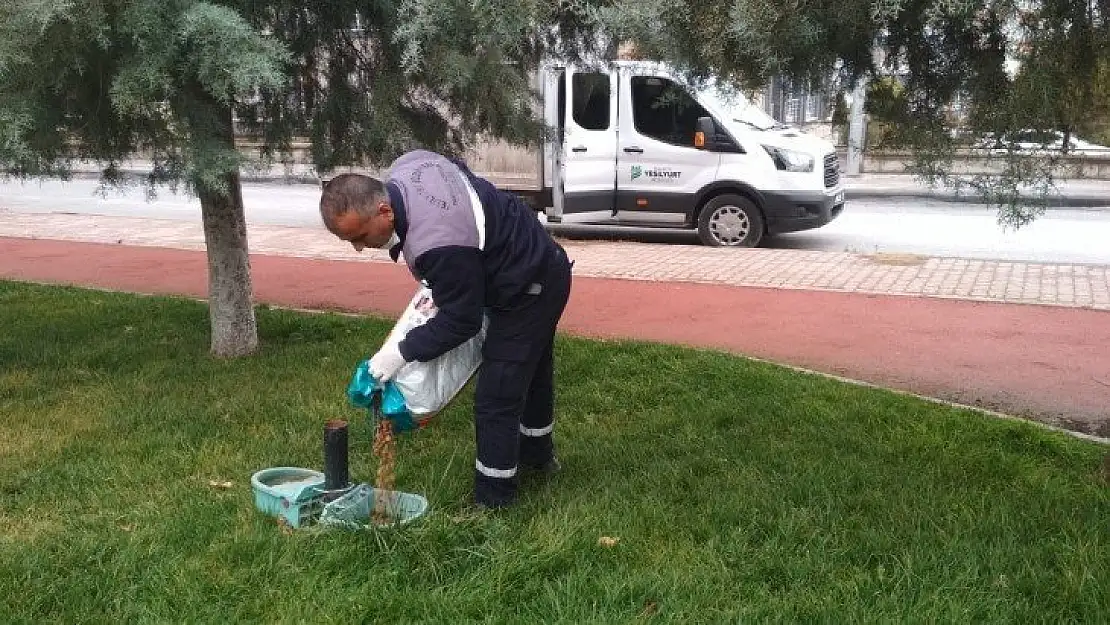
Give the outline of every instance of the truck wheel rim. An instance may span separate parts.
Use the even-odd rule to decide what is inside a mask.
[[[734,206],[722,206],[713,213],[709,222],[709,228],[712,235],[721,245],[738,245],[747,237],[751,230],[751,224],[747,214],[741,208]]]

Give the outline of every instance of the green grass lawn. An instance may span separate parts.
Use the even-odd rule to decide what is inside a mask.
[[[355,363],[372,352],[392,325],[387,321],[264,310],[258,313],[263,350],[255,357],[223,362],[207,357],[207,309],[199,303],[0,282],[0,622],[158,622],[606,623],[839,622],[1104,622],[1110,612],[1110,489],[1099,469],[1107,449],[1027,424],[1000,420],[723,355],[655,345],[561,339],[557,355],[558,441],[565,471],[551,482],[526,484],[518,508],[483,516],[467,512],[473,468],[472,405],[468,390],[430,429],[398,439],[398,489],[427,495],[433,508],[426,518],[407,528],[357,532],[306,530],[289,535],[254,509],[248,477],[265,466],[290,465],[322,469],[323,423],[333,417],[351,419],[351,474],[358,481],[373,480],[372,432],[364,414],[348,407],[344,392]],[[620,538],[614,548],[598,546],[601,536]],[[232,480],[231,489],[212,488],[209,480]]]

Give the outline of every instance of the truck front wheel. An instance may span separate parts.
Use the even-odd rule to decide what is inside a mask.
[[[717,247],[721,246],[732,247],[757,247],[763,237],[764,231],[763,218],[757,206],[746,197],[733,194],[724,194],[712,198],[699,213],[697,228],[699,238],[704,245]]]

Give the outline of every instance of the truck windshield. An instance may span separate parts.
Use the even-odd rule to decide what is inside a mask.
[[[755,105],[742,93],[734,88],[711,81],[703,88],[698,91],[698,98],[727,116],[734,121],[745,124],[759,130],[768,130],[786,127]]]

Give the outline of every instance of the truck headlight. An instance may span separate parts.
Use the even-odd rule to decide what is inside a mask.
[[[811,155],[802,152],[766,145],[762,146],[772,158],[778,170],[793,172],[809,172],[813,171],[815,160]]]

